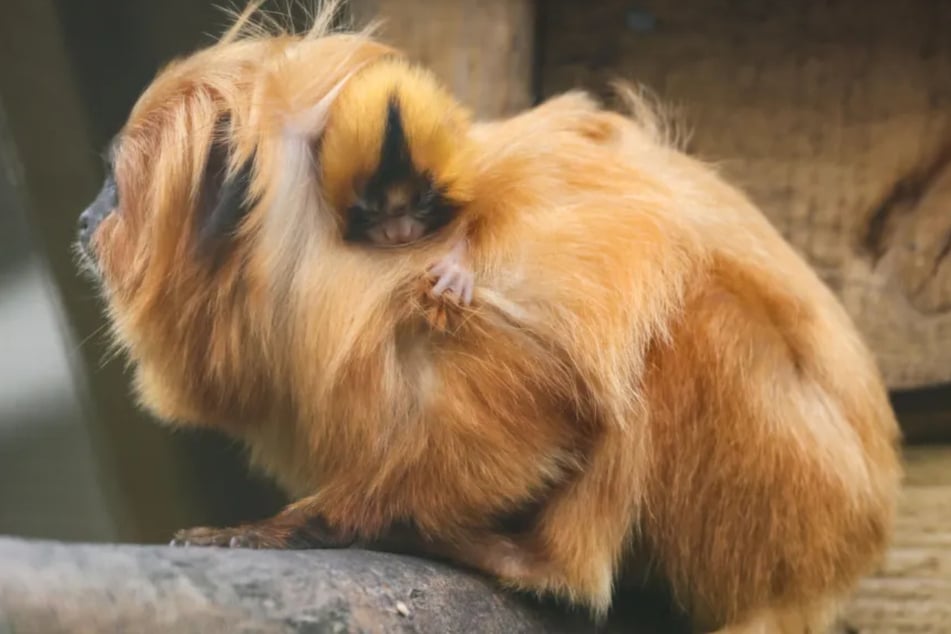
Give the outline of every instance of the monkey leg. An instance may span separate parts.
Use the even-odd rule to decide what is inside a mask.
[[[595,619],[603,619],[610,606],[617,567],[628,546],[635,515],[637,474],[636,457],[638,453],[622,432],[618,431],[605,434],[597,445],[584,473],[562,490],[542,509],[533,526],[523,533],[514,535],[477,531],[444,543],[421,540],[414,545],[415,550],[473,568],[496,578],[504,586],[541,595],[553,595],[587,607]]]
[[[546,592],[586,605],[596,619],[604,618],[611,604],[613,588],[618,567],[629,546],[640,497],[642,469],[641,443],[635,438],[636,432],[629,429],[612,428],[604,430],[593,446],[582,473],[554,497],[542,511],[531,537],[533,556],[525,561],[528,574],[512,575],[503,569],[503,577],[522,589]]]
[[[340,529],[327,522],[313,498],[306,497],[290,505],[272,517],[231,527],[194,527],[176,532],[170,546],[198,546],[278,550],[342,548],[357,546],[380,551],[428,556],[459,561],[457,548],[447,542],[430,540],[422,537],[418,531],[405,523],[388,527],[381,535],[368,539],[359,539],[357,535]],[[488,568],[473,559],[472,566],[481,569]]]
[[[231,548],[272,549],[344,548],[355,546],[383,552],[401,553],[444,560],[494,577],[504,587],[541,594],[552,594],[587,606],[595,617],[604,617],[610,605],[615,566],[627,542],[633,517],[630,488],[621,486],[616,493],[611,490],[621,484],[613,479],[611,456],[598,455],[591,460],[589,469],[541,511],[536,524],[526,532],[512,535],[497,533],[485,528],[454,530],[452,538],[426,537],[409,525],[391,526],[380,535],[368,539],[339,529],[326,522],[313,498],[305,498],[289,506],[271,518],[227,528],[198,527],[179,531],[171,542],[171,546],[201,546]],[[610,454],[623,453],[622,443],[615,439],[602,444],[599,453]]]
[[[845,330],[839,342],[838,327],[812,315],[814,309],[796,303],[781,285],[769,286],[739,269],[723,267],[684,307],[685,319],[668,330],[671,343],[656,349],[643,384],[645,401],[651,404],[650,446],[652,467],[640,524],[659,571],[670,583],[674,595],[699,624],[728,628],[724,632],[823,632],[810,624],[822,622],[823,612],[870,571],[888,545],[900,470],[894,449],[895,428],[885,393],[867,367],[862,350]]]

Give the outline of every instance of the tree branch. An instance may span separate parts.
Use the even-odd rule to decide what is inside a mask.
[[[130,545],[92,545],[0,538],[0,632],[86,633],[93,632],[310,632],[528,633],[538,632],[563,633],[633,631],[639,634],[670,630],[614,624],[597,631],[584,617],[502,591],[487,579],[440,564],[410,557],[356,550],[312,551],[258,551]]]

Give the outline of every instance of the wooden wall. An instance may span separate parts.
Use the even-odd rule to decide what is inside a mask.
[[[467,105],[483,116],[510,114],[530,106],[534,101],[536,38],[535,4],[533,0],[350,0],[350,14],[357,24],[363,24],[378,18],[382,20],[380,37],[404,50],[438,74]]]

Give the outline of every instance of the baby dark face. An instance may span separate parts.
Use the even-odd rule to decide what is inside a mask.
[[[439,230],[453,219],[457,210],[455,205],[447,199],[440,186],[433,181],[432,175],[418,170],[414,165],[398,102],[392,98],[387,107],[387,116],[377,169],[365,184],[355,187],[361,194],[348,211],[344,238],[356,242],[365,241],[382,246],[394,246],[412,243]]]

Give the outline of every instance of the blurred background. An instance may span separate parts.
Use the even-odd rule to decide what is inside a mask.
[[[866,1],[592,0],[352,0],[345,11],[357,21],[384,16],[383,37],[432,67],[482,117],[511,114],[555,93],[582,86],[610,101],[609,83],[618,77],[642,82],[679,110],[693,132],[688,150],[711,161],[746,190],[841,298],[878,357],[908,442],[909,475],[895,554],[880,575],[901,579],[951,621],[951,453],[941,444],[951,438],[951,36],[951,3],[946,0]],[[227,524],[273,513],[284,501],[271,484],[247,472],[240,448],[214,434],[171,432],[135,407],[122,358],[107,360],[102,308],[91,285],[77,274],[70,250],[78,214],[97,192],[102,174],[101,151],[121,126],[135,99],[164,63],[208,43],[227,26],[227,15],[206,0],[3,0],[0,33],[0,533],[71,540],[165,542],[176,528],[199,524]],[[876,590],[864,598],[868,623],[879,621],[891,595]]]

